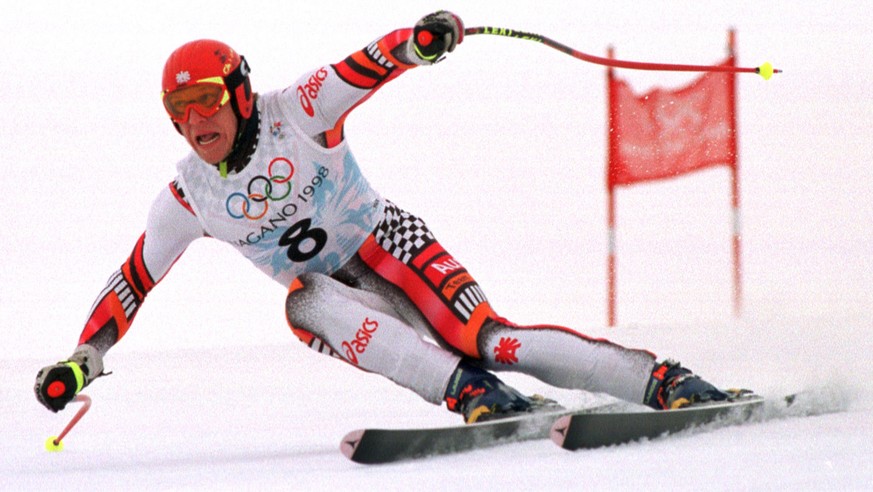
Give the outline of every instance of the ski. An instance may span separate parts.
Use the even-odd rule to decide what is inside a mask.
[[[564,415],[558,418],[552,428],[550,435],[552,440],[561,447],[568,450],[589,449],[614,445],[669,435],[695,428],[711,429],[791,414],[786,410],[795,403],[797,395],[790,395],[781,399],[772,401],[750,393],[725,402],[710,402],[668,411],[638,410],[606,413],[588,412]]]
[[[405,429],[362,429],[350,432],[342,439],[340,447],[343,454],[352,461],[363,464],[381,464],[432,456],[456,453],[517,442],[539,439],[548,439],[550,431],[555,420],[564,415],[588,411],[617,411],[627,407],[626,403],[612,403],[583,410],[551,409],[518,416],[479,423],[429,428]]]
[[[778,418],[810,416],[846,410],[846,400],[841,394],[824,391],[792,394],[783,398],[769,399],[752,394],[740,396],[725,402],[710,402],[670,411],[654,411],[642,406],[620,401],[581,409],[550,409],[508,418],[473,424],[425,428],[377,429],[371,428],[350,432],[341,441],[340,448],[343,454],[352,461],[363,464],[381,464],[463,452],[524,441],[550,438],[563,448],[572,450],[595,448],[666,436],[694,428],[710,429]]]

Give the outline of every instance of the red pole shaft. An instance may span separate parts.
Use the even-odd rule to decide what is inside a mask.
[[[73,399],[75,401],[83,403],[83,405],[59,435],[53,442],[57,446],[68,433],[78,422],[90,408],[91,404],[91,399],[87,395],[79,394]]]
[[[529,40],[541,43],[583,61],[610,67],[642,70],[665,71],[712,72],[757,73],[761,73],[759,67],[748,67],[701,65],[655,63],[621,60],[600,57],[584,53],[544,36],[510,29],[493,27],[471,27],[465,29],[465,35],[490,34]],[[782,71],[774,68],[773,73],[779,73]]]

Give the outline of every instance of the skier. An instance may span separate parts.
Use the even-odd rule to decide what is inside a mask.
[[[85,387],[104,374],[103,357],[127,332],[142,302],[193,240],[206,236],[228,242],[263,272],[288,288],[285,310],[291,331],[311,348],[386,377],[435,404],[444,403],[469,423],[531,411],[544,404],[541,399],[525,396],[503,382],[490,371],[511,370],[528,374],[554,386],[603,393],[663,410],[699,401],[726,399],[727,395],[674,361],[658,362],[649,351],[633,350],[559,326],[519,326],[497,315],[467,268],[443,248],[422,220],[379,195],[364,178],[343,134],[346,116],[391,80],[418,66],[436,64],[464,40],[463,22],[451,12],[441,11],[423,17],[413,27],[393,31],[339,62],[311,70],[285,89],[259,94],[252,91],[247,60],[228,46],[212,39],[186,43],[171,54],[163,69],[162,102],[176,130],[184,137],[193,151],[177,163],[177,176],[153,201],[145,229],[127,260],[114,272],[93,306],[72,357],[39,370],[34,390],[39,401],[52,411],[60,411]]]

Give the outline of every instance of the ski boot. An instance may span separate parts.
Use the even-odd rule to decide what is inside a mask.
[[[702,402],[727,400],[732,397],[730,393],[720,390],[711,384],[703,380],[688,369],[683,367],[678,362],[667,360],[661,363],[656,364],[649,380],[644,398],[644,404],[658,410],[675,409]]]
[[[465,361],[461,361],[450,379],[445,394],[446,405],[450,411],[462,414],[467,424],[509,417],[533,411],[538,408],[548,405],[550,401],[539,396],[529,397],[523,395],[503,382],[493,374],[486,371]]]

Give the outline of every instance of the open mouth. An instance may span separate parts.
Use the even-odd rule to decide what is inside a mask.
[[[217,141],[221,136],[217,133],[209,133],[205,134],[196,136],[196,140],[199,145],[208,145]]]

